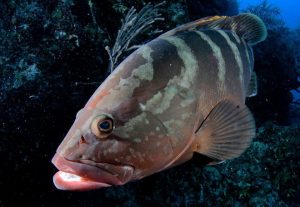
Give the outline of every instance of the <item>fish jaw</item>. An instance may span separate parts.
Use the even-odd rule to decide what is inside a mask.
[[[61,171],[58,171],[53,177],[53,182],[56,188],[62,190],[80,191],[84,191],[96,189],[106,187],[112,186],[106,183],[97,182],[78,176],[77,175]]]
[[[114,185],[122,185],[126,183],[132,179],[134,171],[133,167],[125,165],[124,166],[114,165],[103,163],[96,163],[92,161],[86,160],[82,162],[77,162],[68,160],[56,153],[51,162],[56,166],[59,171],[53,176],[53,180],[54,184],[58,189],[62,190],[83,191],[90,190],[107,187]]]

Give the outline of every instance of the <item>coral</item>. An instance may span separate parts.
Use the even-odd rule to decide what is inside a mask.
[[[271,4],[270,4],[268,0],[264,0],[258,5],[254,5],[247,8],[244,12],[249,12],[255,14],[261,18],[266,25],[268,29],[275,29],[279,27],[283,27],[285,23],[280,15],[280,9],[277,7]]]
[[[122,25],[118,32],[113,48],[110,51],[109,47],[105,47],[109,54],[110,62],[109,71],[111,72],[115,69],[115,65],[120,62],[119,58],[122,54],[138,47],[139,46],[133,46],[129,47],[133,39],[138,35],[144,31],[149,29],[155,21],[164,20],[161,16],[158,9],[164,2],[154,5],[148,4],[144,7],[137,13],[135,8],[133,7],[130,9],[122,22]],[[158,31],[152,34],[154,35],[160,31]]]
[[[187,10],[186,5],[185,7],[182,3],[176,2],[178,3],[174,3],[170,4],[168,11],[170,16],[172,17],[171,20],[178,25],[183,24],[187,22]]]
[[[102,76],[100,71],[106,71],[106,66],[102,66],[103,61],[102,58],[105,54],[104,46],[100,46],[108,43],[108,37],[104,32],[106,26],[95,25],[95,19],[88,16],[89,20],[85,22],[80,22],[87,16],[78,12],[74,1],[54,1],[51,3],[36,1],[12,1],[8,4],[0,4],[2,11],[0,21],[1,29],[0,38],[1,42],[0,49],[0,58],[1,68],[0,79],[1,99],[4,99],[10,91],[23,85],[26,87],[39,81],[46,83],[55,79],[59,76],[64,77],[65,81],[71,78],[71,76],[77,77],[77,80],[73,79],[68,85],[75,87],[79,83],[85,83],[91,76],[96,78],[90,82],[96,82],[99,84]],[[28,67],[26,67],[32,65],[39,69],[39,75],[36,79],[30,78],[24,78]],[[87,12],[91,16],[95,16],[96,12],[86,4]],[[74,67],[74,65],[80,65],[85,62],[84,66],[85,70],[80,67]]]

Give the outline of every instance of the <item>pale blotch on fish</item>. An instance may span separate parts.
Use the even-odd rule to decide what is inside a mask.
[[[185,113],[181,114],[181,119],[184,120],[192,116],[192,113]]]
[[[132,148],[129,149],[129,150],[132,156],[132,157],[136,158],[136,153],[134,149]]]
[[[137,143],[141,143],[143,141],[139,138],[136,138],[132,140]]]
[[[160,106],[157,104],[159,104],[162,97],[162,93],[159,91],[146,102],[145,107],[148,110],[154,110]]]
[[[140,103],[139,104],[141,111],[145,111],[146,110],[146,106],[144,104]]]
[[[141,162],[142,162],[146,161],[144,159],[145,155],[144,157],[140,152],[137,152],[137,155]]]
[[[231,33],[238,44],[242,43],[241,42],[241,40],[235,32],[233,32]]]
[[[134,90],[138,87],[139,87],[142,81],[145,80],[151,81],[153,78],[153,63],[152,65],[153,59],[151,58],[151,54],[153,51],[150,47],[145,45],[145,46],[140,48],[137,52],[137,54],[142,56],[146,61],[146,63],[136,68],[132,71],[131,76],[119,82],[119,84],[109,90],[109,94],[112,94],[109,96],[104,96],[101,100],[97,105],[98,108],[102,108],[104,104],[107,108],[115,108],[117,107],[124,101],[133,94]],[[116,96],[117,96],[119,101],[114,101]]]
[[[155,109],[151,108],[149,109],[153,110],[153,114],[161,114],[170,107],[172,99],[174,98],[178,91],[177,90],[176,86],[170,86],[166,88],[162,97],[156,104],[156,108]],[[158,104],[160,105],[157,105]]]
[[[242,87],[243,85],[243,67],[241,58],[239,50],[235,43],[231,41],[227,33],[221,30],[217,30],[217,32],[223,36],[227,42],[231,49],[234,55],[234,56],[239,68],[239,79],[241,83]]]
[[[199,69],[197,60],[189,46],[182,39],[172,36],[167,37],[163,37],[161,38],[165,40],[172,44],[177,48],[177,52],[179,56],[183,62],[184,66],[185,67],[181,69],[181,80],[179,84],[179,86],[187,88],[190,88],[195,80],[197,72]]]
[[[116,145],[113,145],[107,149],[109,153],[114,153],[118,152],[118,149]]]
[[[134,153],[134,149],[133,148],[129,148],[129,151],[131,154]]]
[[[124,126],[119,126],[121,127],[116,128],[115,133],[116,134],[121,137],[126,138],[133,138],[129,136],[129,134],[130,132],[135,130],[135,126],[145,120],[145,122],[147,122],[146,118],[146,114],[147,113],[143,112],[141,114],[132,118],[126,122]],[[142,140],[140,140],[136,138],[135,141],[139,142]]]
[[[163,149],[164,154],[167,155],[168,155],[170,151],[169,150],[169,146],[164,146]]]
[[[213,54],[217,60],[218,70],[218,76],[219,88],[220,90],[224,90],[225,88],[225,73],[226,75],[225,61],[222,54],[221,49],[217,44],[213,42],[211,38],[203,32],[197,31],[195,31],[202,39],[208,43],[211,48],[213,52]]]
[[[181,107],[185,107],[189,106],[189,105],[194,103],[195,99],[192,97],[190,97],[190,98],[182,100],[180,103],[180,104]]]
[[[251,65],[251,62],[249,54],[248,49],[247,43],[242,39],[242,43],[245,49],[245,52],[247,60],[248,65]],[[249,66],[250,74],[252,73],[252,68],[250,67]]]
[[[127,155],[126,157],[126,161],[130,161],[131,160],[131,156]]]
[[[163,90],[163,94],[160,90],[148,100],[145,105],[145,109],[150,110],[148,111],[153,111],[153,114],[162,114],[166,110],[170,108],[171,102],[175,96],[178,92],[178,87],[174,84],[179,83],[179,86],[184,88],[191,89],[189,88],[194,81],[196,72],[198,68],[197,61],[193,54],[191,50],[184,41],[179,38],[174,37],[164,38],[163,39],[169,42],[175,46],[177,50],[179,56],[182,60],[184,64],[184,68],[181,68],[181,73],[180,77],[176,76],[168,82],[167,87]],[[183,102],[180,104],[189,104],[189,101]]]
[[[179,136],[177,134],[177,129],[176,131],[177,127],[179,127],[182,123],[183,125],[183,120],[172,119],[170,120],[164,121],[163,123],[164,125],[167,129],[170,134],[175,136],[175,137]]]

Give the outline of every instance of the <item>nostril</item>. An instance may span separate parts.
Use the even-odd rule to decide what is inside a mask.
[[[79,140],[79,144],[87,144],[87,142],[84,137],[81,137]]]

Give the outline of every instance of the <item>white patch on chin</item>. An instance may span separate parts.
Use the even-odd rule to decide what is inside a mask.
[[[63,180],[67,182],[72,182],[76,181],[74,182],[78,181],[76,182],[82,181],[82,177],[78,176],[77,175],[65,172],[62,172],[60,175],[60,176],[62,179]]]

